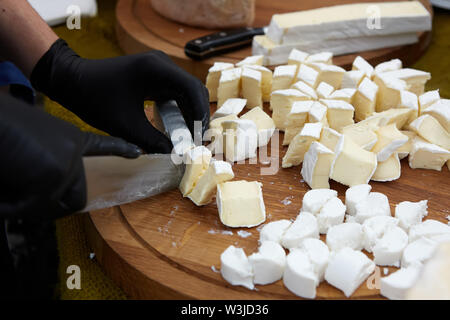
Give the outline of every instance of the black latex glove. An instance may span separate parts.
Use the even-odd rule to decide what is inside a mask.
[[[86,203],[86,184],[82,159],[82,155],[116,155],[131,158],[137,157],[141,153],[138,147],[118,138],[82,132],[76,127],[4,94],[0,94],[0,218],[20,218],[25,217],[54,218],[83,209]]]
[[[140,54],[97,60],[80,58],[74,51],[70,49],[65,41],[59,39],[54,43],[46,54],[39,60],[31,75],[31,82],[34,87],[76,114],[86,122],[97,128],[136,144],[149,153],[171,153],[172,145],[168,138],[152,126],[145,116],[143,106],[145,100],[163,101],[172,99],[177,101],[189,129],[194,135],[194,120],[202,121],[202,133],[206,130],[209,124],[209,103],[208,92],[202,82],[173,63],[162,51],[152,51]]]

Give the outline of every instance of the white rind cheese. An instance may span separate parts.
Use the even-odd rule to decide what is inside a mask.
[[[296,75],[297,73],[297,65],[283,65],[275,68],[273,75],[272,86],[272,92],[278,90],[288,89],[293,83]]]
[[[235,98],[231,98],[226,100],[220,108],[218,108],[211,118],[211,120],[231,115],[236,115],[236,116],[243,110],[247,103],[247,99]]]
[[[384,182],[396,180],[400,178],[401,172],[401,165],[399,157],[397,153],[393,153],[387,160],[378,162],[377,167],[371,179],[371,180],[380,182]]]
[[[204,146],[199,146],[187,151],[184,156],[184,162],[186,166],[185,172],[179,186],[180,191],[185,198],[189,193],[191,193],[199,179],[205,172],[209,166],[210,161],[212,156],[211,152]]]
[[[393,123],[389,125],[381,127],[375,131],[378,137],[377,142],[373,147],[371,151],[377,155],[377,161],[382,162],[388,160],[397,150],[397,149],[403,145],[409,140],[408,136],[401,133]]]
[[[217,106],[221,107],[225,101],[231,98],[239,98],[240,95],[241,79],[242,68],[235,68],[231,69],[227,69],[222,71],[220,76],[219,83],[217,90]]]
[[[314,100],[317,100],[318,98],[316,91],[310,86],[303,81],[300,81],[302,80],[296,82],[290,87],[297,90],[305,94]]]
[[[305,52],[295,49],[293,49],[290,53],[288,57],[288,64],[296,64],[294,65],[300,66],[300,64],[305,62],[307,57],[309,56],[309,54]]]
[[[265,112],[259,107],[255,107],[240,117],[240,119],[246,120],[250,120],[255,122],[258,132],[258,147],[262,147],[268,144],[275,130],[275,124],[272,118]]]
[[[357,56],[354,60],[352,66],[352,70],[358,70],[364,72],[365,76],[369,78],[370,79],[371,78],[374,71],[374,70],[373,66],[368,63],[365,59],[360,56]]]
[[[439,90],[432,90],[434,91],[429,91],[424,93],[419,96],[419,101],[420,115],[430,106],[441,99],[440,98]]]
[[[401,68],[403,67],[402,62],[400,59],[391,59],[391,60],[380,63],[374,68],[374,74],[379,74],[385,72],[402,69]]]
[[[441,99],[422,111],[422,114],[427,114],[434,117],[441,125],[447,132],[450,132],[450,100],[442,99]]]
[[[254,56],[249,56],[245,58],[237,63],[236,64],[237,67],[241,67],[249,65],[257,65],[261,66],[263,62],[263,55],[252,55]]]
[[[301,171],[302,176],[305,181],[312,189],[325,188],[329,188],[329,174],[334,156],[334,152],[329,149],[318,142],[313,141],[310,146],[304,157],[303,165]]]
[[[315,102],[311,100],[307,100],[305,101],[295,101],[292,105],[291,109],[287,116],[286,123],[286,127],[284,136],[283,141],[283,145],[289,145],[292,140],[302,129],[304,125],[308,120],[309,112]]]
[[[233,285],[240,285],[252,290],[254,289],[253,278],[253,272],[252,267],[246,255],[242,248],[237,248],[231,245],[222,253],[220,258],[221,262],[221,267],[220,269],[222,277],[228,282]]]
[[[375,108],[377,99],[377,93],[379,88],[377,84],[365,77],[360,83],[353,99],[353,105],[355,109],[355,120],[360,121],[365,119],[370,116],[375,112]]]
[[[263,105],[262,94],[262,73],[256,70],[249,68],[244,67],[242,72],[241,79],[241,94],[243,98],[247,99],[247,107],[252,108]]]
[[[336,131],[341,132],[343,128],[354,123],[353,117],[354,115],[354,109],[352,105],[344,101],[340,100],[325,99],[321,99],[320,102],[327,106],[327,121],[330,127]]]
[[[450,150],[450,134],[435,118],[428,114],[424,114],[412,122],[409,127],[413,131],[429,142],[439,146],[445,149]]]
[[[295,101],[309,100],[309,96],[306,95],[297,90],[293,89],[286,89],[282,90],[277,90],[272,93],[270,102],[270,106],[273,111],[272,115],[272,119],[274,120],[276,127],[280,130],[284,131],[287,125],[287,116],[291,110],[292,106]]]
[[[412,142],[412,146],[408,161],[411,168],[416,168],[431,169],[441,171],[442,167],[450,158],[450,151],[433,144],[427,142],[419,137],[415,137]]]
[[[240,120],[228,120],[222,122],[224,153],[227,160],[233,162],[242,161],[248,158],[252,158],[256,157],[256,152],[258,144],[258,131],[254,121],[250,120],[238,119]]]
[[[206,88],[208,89],[209,95],[209,102],[213,102],[217,101],[217,90],[219,85],[219,81],[221,76],[221,72],[228,69],[231,69],[235,66],[231,63],[217,62],[215,62],[213,66],[209,69],[208,74],[206,80]]]

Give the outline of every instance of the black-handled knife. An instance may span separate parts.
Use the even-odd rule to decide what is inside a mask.
[[[227,52],[250,45],[254,36],[259,35],[265,35],[265,28],[254,28],[248,27],[246,28],[241,28],[218,32],[192,40],[186,43],[185,48],[185,54],[192,59],[199,60],[209,57]]]

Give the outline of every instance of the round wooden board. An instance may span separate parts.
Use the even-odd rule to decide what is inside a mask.
[[[206,77],[209,67],[216,61],[220,61],[236,63],[251,54],[251,48],[248,47],[219,56],[200,61],[196,61],[189,58],[184,54],[184,46],[187,41],[218,31],[191,27],[174,22],[161,16],[154,11],[149,0],[119,0],[116,9],[116,32],[119,43],[123,50],[128,54],[141,52],[153,49],[163,50],[179,65],[202,80]],[[401,46],[337,56],[333,59],[333,63],[346,68],[350,66],[356,56],[360,55],[374,65],[393,58],[400,58],[405,65],[411,65],[424,53],[431,41],[431,32],[422,32],[419,36],[419,42],[411,45]],[[268,25],[273,14],[310,9],[340,4],[359,2],[355,0],[321,0],[320,2],[311,0],[287,0],[283,1],[263,0],[257,0],[255,19],[253,26],[260,27]],[[432,7],[428,0],[420,0],[431,13]],[[368,0],[365,2],[381,2],[393,0]]]
[[[90,242],[98,260],[106,272],[131,298],[138,299],[152,298],[159,299],[291,299],[298,298],[284,287],[281,281],[265,286],[256,286],[257,290],[253,291],[230,285],[220,276],[220,254],[230,245],[244,248],[247,255],[256,251],[259,235],[258,228],[228,228],[221,224],[215,202],[203,207],[197,207],[188,198],[183,198],[178,189],[166,193],[122,206],[90,213],[87,220],[87,228]],[[279,138],[279,147],[270,153],[271,145],[267,148],[269,159],[280,167],[276,175],[261,175],[261,169],[272,167],[259,159],[257,164],[234,164],[235,180],[260,181],[263,185],[263,193],[267,214],[267,222],[283,219],[295,219],[301,207],[303,195],[310,189],[301,179],[301,166],[284,169],[280,166],[287,147],[281,147],[282,133]],[[428,200],[428,218],[437,219],[447,224],[450,205],[450,173],[445,165],[441,172],[431,170],[411,169],[405,158],[402,162],[402,177],[396,181],[383,183],[371,182],[372,191],[384,193],[388,196],[393,214],[396,204],[402,201],[411,201]],[[345,298],[342,292],[323,281],[317,289],[317,299],[338,299]],[[365,281],[351,298],[368,299],[382,298],[377,289],[369,289]],[[346,187],[330,180],[330,187],[338,191],[340,200],[344,201]],[[237,234],[240,230],[250,232],[251,236],[244,238]],[[211,114],[217,108],[212,103]],[[271,115],[267,104],[264,110]],[[266,155],[265,151],[259,155]],[[397,268],[388,268],[392,271]]]

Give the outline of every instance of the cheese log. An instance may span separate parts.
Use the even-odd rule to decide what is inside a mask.
[[[339,100],[325,99],[320,100],[327,108],[327,121],[329,126],[333,129],[339,132],[345,127],[354,123],[353,117],[354,115],[354,109],[352,105],[344,101]]]
[[[258,132],[258,147],[262,147],[268,144],[275,130],[275,124],[272,118],[265,112],[259,107],[255,107],[240,117],[240,119],[246,120],[250,120],[255,122]]]
[[[352,70],[350,71],[346,71],[343,76],[343,78],[341,84],[341,89],[348,88],[352,88],[357,89],[359,85],[365,76],[364,72],[360,70]]]
[[[283,65],[285,66],[280,66],[276,67],[273,74],[272,87],[272,92],[278,90],[287,89],[293,84],[295,77],[297,73],[297,65]]]
[[[218,108],[211,118],[211,122],[213,120],[231,115],[235,115],[237,116],[244,108],[247,103],[247,99],[234,98],[230,98],[225,101],[220,108]],[[212,126],[209,127],[214,127],[214,125]]]
[[[255,122],[251,120],[246,120],[241,119],[237,120],[231,120],[222,122],[224,152],[225,156],[228,161],[234,162],[256,157],[256,151],[258,143],[258,131]]]
[[[245,58],[237,63],[236,62],[236,67],[241,67],[251,65],[257,65],[262,66],[263,62],[263,55],[252,55],[254,56],[249,56]]]
[[[436,102],[440,100],[440,97],[439,90],[435,90],[433,91],[429,91],[424,93],[419,96],[419,114],[421,115],[426,108],[427,108]]]
[[[395,153],[397,149],[408,141],[408,136],[403,135],[396,127],[394,123],[389,125],[381,127],[375,131],[378,137],[377,142],[373,147],[371,151],[377,155],[377,160],[380,162],[386,161],[391,155]]]
[[[450,133],[445,130],[442,126],[435,118],[428,114],[426,114],[421,116],[412,122],[409,127],[413,131],[423,138],[430,142],[439,146],[445,149],[450,150]]]
[[[307,238],[302,241],[297,248],[292,250],[299,250],[306,254],[310,260],[313,264],[314,271],[318,276],[320,282],[324,281],[324,276],[326,268],[327,267],[330,255],[330,251],[325,243],[319,239],[313,238]]]
[[[365,59],[360,56],[357,56],[354,60],[352,64],[352,70],[355,70],[362,71],[366,77],[371,78],[374,71],[374,70],[373,66],[368,63]]]
[[[284,131],[286,127],[287,123],[286,124],[287,117],[293,105],[294,101],[309,100],[308,96],[295,89],[287,89],[283,90],[279,90],[272,92],[270,104],[273,111],[272,118],[274,121],[277,129]]]
[[[301,80],[296,82],[290,87],[293,89],[295,89],[309,96],[311,99],[315,100],[319,99],[318,98],[316,91],[310,86],[303,81],[302,82]]]
[[[231,63],[217,62],[215,62],[213,66],[208,70],[208,74],[206,80],[206,88],[208,89],[209,95],[209,102],[213,102],[217,101],[217,90],[219,85],[219,81],[221,74],[223,70],[231,69],[235,66]]]
[[[307,100],[305,101],[295,101],[292,105],[291,110],[287,116],[285,132],[282,145],[288,145],[292,140],[302,129],[304,125],[308,120],[308,115],[311,108],[315,101]]]
[[[260,72],[261,72],[262,77],[261,84],[262,96],[263,102],[269,102],[272,89],[273,74],[271,70],[265,67],[257,65],[248,65],[245,67],[250,68],[256,70]]]
[[[293,48],[288,57],[288,64],[300,66],[300,64],[305,62],[307,57],[309,56],[309,54],[305,52],[295,49],[294,50]]]
[[[436,220],[432,219],[428,219],[423,222],[419,224],[412,226],[409,231],[409,241],[410,243],[418,239],[422,238],[426,238],[432,240],[439,239],[439,236],[450,235],[450,226],[446,224]]]
[[[450,100],[446,99],[441,99],[425,109],[422,112],[423,115],[427,114],[434,117],[441,125],[447,132],[450,132]]]
[[[254,277],[254,283],[264,285],[272,283],[277,281],[281,279],[285,268],[286,260],[286,254],[284,250],[278,243],[270,241],[265,241],[261,243],[261,244],[257,252],[249,256],[249,261],[252,266]]]
[[[328,98],[330,95],[334,90],[333,86],[330,85],[325,82],[321,81],[316,89],[317,94],[319,98],[324,99]]]
[[[366,220],[376,216],[386,216],[390,217],[391,215],[389,203],[387,196],[381,193],[375,192],[370,192],[368,196],[355,205],[355,221],[359,223],[364,223]]]
[[[402,61],[398,59],[391,59],[391,60],[380,63],[379,64],[375,66],[373,74],[374,75],[389,71],[398,70],[402,68]]]
[[[257,106],[262,106],[262,75],[259,71],[249,68],[244,67],[242,73],[241,77],[242,85],[242,97],[247,100],[246,106],[249,108],[253,108]]]
[[[185,172],[179,186],[179,188],[184,197],[191,193],[196,184],[200,178],[205,172],[209,166],[212,154],[206,147],[200,146],[192,149],[186,152],[184,156],[184,162],[186,165]]]
[[[289,145],[288,149],[282,161],[282,167],[285,168],[298,165],[302,163],[305,154],[309,148],[312,142],[320,139],[323,123],[306,123],[301,132],[298,133],[293,139]]]
[[[329,97],[329,99],[336,100],[341,100],[351,104],[353,100],[353,98],[356,92],[356,89],[352,88],[342,88],[344,89],[340,89],[333,92],[331,94]]]
[[[408,90],[414,93],[418,96],[424,93],[424,87],[426,83],[431,77],[430,73],[414,69],[408,68],[402,68],[404,69],[395,70],[382,73],[381,75],[388,77],[396,78],[402,80],[406,82],[409,88]]]
[[[332,151],[318,142],[314,141],[310,146],[304,157],[303,165],[301,171],[302,176],[305,182],[309,185],[311,189],[325,188],[329,188],[329,175],[334,155],[333,151]]]
[[[412,142],[416,135],[414,132],[405,130],[400,132],[408,137],[408,141],[403,145],[396,150],[396,153],[398,153],[398,156],[400,160],[407,157],[411,151],[412,147]]]
[[[215,194],[218,184],[232,179],[235,176],[229,163],[222,161],[212,161],[204,174],[200,178],[192,191],[188,196],[197,206],[205,205],[211,202],[213,197]]]
[[[395,180],[399,178],[401,174],[401,166],[399,158],[397,153],[393,153],[387,160],[383,161],[378,161],[377,168],[370,180],[381,182],[391,181]]]
[[[415,137],[412,143],[412,148],[408,159],[410,168],[414,168],[431,169],[441,171],[442,167],[450,158],[450,151],[433,144],[427,142],[419,137]]]
[[[240,98],[241,78],[242,68],[232,68],[234,69],[229,69],[222,71],[219,81],[217,92],[217,107],[221,107],[225,101],[231,98]]]
[[[386,277],[381,278],[380,283],[380,294],[385,297],[391,300],[405,300],[408,290],[414,285],[418,278],[420,273],[420,268],[410,267],[412,268],[403,268],[393,273]]]
[[[377,85],[379,89],[377,95],[376,111],[379,112],[387,110],[393,108],[397,107],[400,103],[401,99],[401,92],[409,89],[410,87],[405,81],[393,77],[388,76],[384,73],[381,73],[374,76],[373,80]]]
[[[319,72],[318,83],[324,82],[330,85],[335,89],[340,89],[344,73],[346,70],[338,66],[333,65],[324,63],[309,63],[308,65],[312,68]]]
[[[266,214],[262,191],[262,184],[255,181],[250,182],[241,180],[243,181],[232,181],[221,183],[217,185],[217,205],[221,222],[228,227],[251,227],[256,226],[264,222],[266,218]]]
[[[355,120],[360,121],[365,119],[374,113],[377,99],[378,86],[373,82],[367,78],[364,78],[358,87],[357,91],[355,94],[353,101],[353,105],[355,109]]]
[[[334,152],[342,135],[338,132],[331,128],[327,127],[323,127],[321,137],[319,141],[319,142],[327,148]]]
[[[240,285],[252,290],[254,289],[253,278],[253,274],[252,267],[243,249],[241,248],[237,248],[231,245],[221,254],[220,258],[221,264],[220,271],[223,278],[232,285]]]
[[[359,184],[367,184],[375,171],[377,166],[377,158],[375,154],[365,150],[352,141],[351,139],[347,138],[343,134],[336,148],[336,156],[330,172],[330,177],[334,180],[350,187]]]

